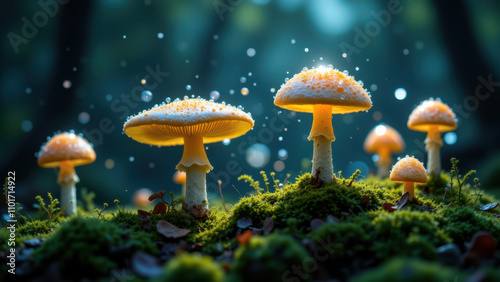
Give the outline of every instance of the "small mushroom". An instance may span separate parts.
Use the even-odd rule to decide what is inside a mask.
[[[414,184],[423,184],[427,183],[427,175],[424,167],[422,163],[413,157],[406,156],[406,157],[399,160],[393,167],[390,176],[390,180],[399,183],[404,183],[403,196],[407,191],[409,194],[409,200],[412,200],[414,197]]]
[[[149,201],[149,197],[154,193],[149,189],[145,188],[143,188],[136,191],[133,196],[133,202],[135,206],[140,207],[144,207],[148,206],[153,202]]]
[[[443,132],[455,130],[457,126],[457,120],[453,111],[445,104],[438,99],[435,100],[431,98],[431,99],[424,101],[417,107],[413,111],[410,115],[407,125],[409,129],[416,131],[427,132],[427,138],[425,139],[426,149],[428,151],[427,170],[430,175],[437,176],[440,174],[441,167],[440,162],[440,148],[443,144],[440,133]]]
[[[61,197],[60,201],[61,207],[68,207],[63,211],[67,215],[71,215],[76,214],[77,210],[76,191],[75,184],[80,181],[73,167],[84,165],[91,163],[96,159],[96,155],[91,145],[83,137],[72,132],[64,132],[51,137],[47,143],[42,146],[38,156],[38,166],[46,168],[52,168],[59,167],[58,183],[61,185]]]
[[[124,133],[139,143],[161,146],[167,146],[184,145],[184,150],[182,158],[176,168],[186,172],[186,195],[185,202],[188,210],[194,214],[202,215],[208,213],[208,202],[206,188],[206,175],[212,168],[206,154],[204,144],[217,142],[238,137],[244,134],[253,127],[254,122],[250,115],[237,108],[227,105],[201,99],[190,99],[186,96],[184,100],[177,99],[171,103],[159,105],[130,118],[124,123]]]
[[[186,193],[186,173],[178,170],[174,173],[173,178],[174,183],[183,185],[182,186],[182,191],[181,193],[182,197],[185,197]]]
[[[308,139],[314,141],[314,147],[312,163],[312,174],[324,182],[333,182],[333,167],[331,143],[335,140],[332,124],[332,114],[342,114],[367,110],[371,108],[372,105],[370,97],[361,84],[355,81],[353,77],[349,76],[345,73],[338,71],[330,65],[327,67],[323,67],[309,70],[305,67],[302,72],[298,74],[281,86],[274,100],[274,104],[279,107],[293,111],[302,112],[313,113],[313,122],[310,134]]]
[[[378,168],[378,176],[385,179],[389,174],[390,167],[392,164],[392,160],[391,153],[398,153],[403,151],[405,147],[405,144],[400,134],[395,129],[388,125],[384,124],[380,124],[371,130],[364,142],[364,150],[369,153],[376,153],[378,157],[376,164]]]

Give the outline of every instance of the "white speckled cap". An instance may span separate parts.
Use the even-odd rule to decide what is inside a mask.
[[[235,107],[198,98],[196,99],[188,99],[175,101],[167,104],[156,106],[133,117],[126,121],[124,125],[124,132],[133,139],[139,142],[152,145],[169,146],[180,145],[184,144],[184,136],[203,136],[203,143],[211,143],[238,137],[244,134],[253,127],[254,122],[250,115]]]
[[[423,184],[427,183],[427,176],[426,171],[422,163],[413,157],[406,156],[406,157],[399,160],[393,167],[390,176],[390,180],[398,183],[405,182],[413,182],[419,184]]]
[[[439,100],[435,100],[431,98],[431,99],[423,101],[420,105],[413,110],[409,117],[407,125],[409,129],[417,131],[427,132],[431,126],[437,126],[440,132],[456,130],[457,122],[454,112],[446,105]]]
[[[332,114],[339,114],[361,111],[370,109],[372,105],[370,97],[363,87],[350,76],[330,67],[326,68],[323,67],[309,70],[305,69],[300,73],[296,75],[282,86],[277,93],[274,101],[275,105],[288,110],[313,113],[313,106],[317,104],[332,105]]]
[[[38,165],[46,168],[59,167],[60,163],[66,161],[70,161],[75,166],[79,166],[91,163],[96,159],[96,155],[91,145],[83,138],[73,133],[63,132],[52,137],[41,149],[38,159]]]

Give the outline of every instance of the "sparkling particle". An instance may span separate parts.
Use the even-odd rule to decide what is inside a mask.
[[[355,70],[358,71],[359,71],[359,67],[356,67]]]
[[[90,120],[90,116],[88,112],[81,112],[78,116],[78,121],[82,124],[87,124]]]
[[[146,79],[142,79],[141,81],[141,85],[142,83],[143,85],[147,83]]]
[[[130,156],[129,159],[130,162],[134,162],[135,158],[132,156]]]
[[[275,88],[271,88],[270,91],[271,93],[275,93],[276,89],[275,91]]]
[[[223,145],[227,146],[231,143],[231,139],[225,139],[222,141]]]
[[[251,72],[249,72],[248,75],[250,77],[254,74]]]
[[[379,87],[375,84],[371,84],[370,86],[370,90],[372,91],[376,91],[378,88]]]
[[[164,34],[160,32],[160,33],[157,34],[157,36],[159,39],[163,39],[164,38]]]
[[[457,137],[456,133],[452,132],[447,132],[444,136],[444,140],[446,144],[451,145],[455,144],[457,141]]]
[[[216,40],[220,39],[219,38],[219,37],[216,33],[214,36],[213,34],[213,39]]]
[[[342,56],[343,58],[347,58],[347,54],[345,53],[343,53]]]
[[[115,165],[115,163],[113,159],[106,159],[105,163],[104,164],[107,169],[112,169]]]
[[[296,40],[295,39],[291,39],[291,44],[295,44],[296,42]]]
[[[220,93],[218,91],[214,90],[210,92],[210,98],[214,100],[215,101],[219,99],[220,95]]]
[[[67,89],[71,88],[72,84],[73,83],[69,80],[65,80],[64,82],[63,80],[63,86],[66,90]]]
[[[235,91],[232,89],[230,89],[229,92],[230,95],[234,95]]]
[[[376,135],[381,136],[385,134],[386,134],[387,130],[387,127],[383,125],[378,125],[375,129],[375,133]]]
[[[21,128],[23,132],[30,132],[32,130],[33,126],[32,122],[29,120],[25,120],[21,122]]]
[[[309,52],[309,48],[305,48],[304,50],[305,52]]]
[[[407,55],[411,52],[407,49],[404,49],[403,52],[404,55]]]
[[[186,87],[186,90],[190,91],[188,90],[191,90],[192,87],[190,86],[192,85],[186,85],[185,89]]]
[[[383,115],[382,114],[380,111],[375,111],[373,114],[373,118],[375,121],[379,121],[381,120]]]
[[[284,170],[285,169],[285,165],[283,161],[279,160],[277,161],[273,164],[273,168],[276,172],[280,172]]]
[[[29,87],[28,86],[25,90],[25,93],[28,94],[32,93],[32,89]]]
[[[246,77],[240,77],[240,83],[244,84],[244,82],[245,84],[247,80]]]
[[[278,139],[279,141],[283,141],[283,137],[281,136],[279,136]]]
[[[111,101],[112,99],[112,95],[108,94],[105,96],[106,101]]]
[[[249,94],[249,92],[248,88],[244,87],[241,89],[241,93],[244,97],[245,96]]]
[[[375,162],[377,162],[379,160],[379,156],[376,154],[375,153],[372,157],[372,161]]]
[[[122,36],[124,40],[125,39],[128,37],[125,35]]]
[[[256,50],[253,48],[248,48],[246,52],[249,57],[254,57],[256,54]]]
[[[120,61],[120,66],[122,67],[126,67],[127,65],[127,61],[123,60]]]
[[[269,147],[264,144],[260,143],[255,143],[248,148],[246,152],[246,160],[251,167],[256,168],[261,168],[263,167],[269,162],[270,158],[270,151]]]
[[[415,47],[418,51],[419,50],[423,49],[424,45],[422,41],[418,41],[415,43]]]
[[[407,94],[406,90],[403,88],[397,88],[395,91],[395,92],[394,96],[395,94],[396,99],[400,100],[404,100],[406,98]]]
[[[146,90],[141,93],[141,100],[144,102],[150,102],[152,100],[153,96],[152,92],[148,90]]]
[[[288,157],[288,151],[285,149],[280,149],[278,152],[278,158],[282,160],[286,160]]]

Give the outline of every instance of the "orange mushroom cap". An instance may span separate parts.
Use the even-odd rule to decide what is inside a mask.
[[[254,122],[250,115],[235,107],[228,105],[196,98],[192,99],[177,100],[167,104],[158,105],[127,120],[124,125],[124,132],[133,139],[138,142],[152,145],[171,146],[184,144],[184,137],[193,136],[203,136],[203,143],[211,143],[238,137],[244,134],[253,127]]]
[[[405,143],[402,138],[398,131],[388,125],[380,124],[370,131],[364,143],[364,150],[369,153],[377,153],[380,148],[386,148],[395,153],[403,151],[405,147]]]
[[[423,184],[427,183],[427,176],[426,171],[422,163],[413,157],[406,156],[406,157],[399,160],[393,167],[390,176],[390,180],[398,183],[407,182],[413,182],[419,184]]]
[[[96,155],[90,143],[79,135],[69,132],[64,132],[54,136],[44,145],[43,145],[38,158],[38,165],[45,168],[58,167],[61,162],[70,161],[73,166],[79,166],[91,163],[96,159]]]
[[[182,171],[176,171],[173,176],[173,179],[174,183],[178,184],[182,184],[186,183],[186,172]]]
[[[450,108],[450,107],[443,103],[438,99],[435,100],[431,98],[431,99],[423,101],[420,105],[413,110],[409,117],[408,123],[407,124],[408,128],[412,130],[425,132],[429,131],[430,127],[437,126],[440,132],[451,131],[457,128],[457,121],[456,117],[454,113]]]
[[[354,80],[354,78],[335,69],[331,66],[308,70],[305,67],[302,72],[297,74],[283,85],[278,91],[274,101],[275,105],[292,111],[313,113],[313,105],[319,104],[326,105],[332,105],[332,114],[340,114],[354,112],[371,109],[372,103],[369,94],[363,89],[362,85]]]

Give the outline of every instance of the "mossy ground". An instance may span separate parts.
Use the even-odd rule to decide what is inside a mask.
[[[408,279],[421,279],[438,272],[438,276],[453,282],[453,278],[468,274],[464,269],[442,269],[436,258],[436,248],[451,242],[463,248],[477,231],[486,231],[493,235],[500,252],[500,219],[494,217],[500,210],[480,211],[478,207],[497,200],[485,194],[474,204],[451,205],[450,191],[445,193],[450,176],[444,172],[441,177],[430,179],[429,184],[416,187],[416,197],[401,210],[388,212],[382,206],[385,202],[396,204],[401,197],[402,185],[372,176],[361,180],[338,178],[332,183],[318,185],[307,172],[290,184],[279,187],[273,192],[262,192],[240,199],[228,213],[214,209],[208,217],[198,219],[178,207],[162,215],[150,215],[151,228],[144,228],[135,208],[106,211],[98,219],[92,204],[86,201],[87,210],[79,209],[79,215],[70,217],[57,216],[49,220],[41,213],[33,214],[36,219],[20,222],[16,240],[18,246],[22,248],[24,240],[34,238],[44,238],[44,242],[30,257],[36,271],[42,271],[56,261],[64,278],[76,275],[90,278],[109,277],[112,270],[130,268],[130,258],[136,250],[158,257],[164,244],[178,244],[181,253],[196,251],[217,259],[186,255],[170,260],[165,269],[179,279],[177,269],[191,269],[193,277],[206,276],[215,281],[227,280],[234,281],[265,275],[279,279],[286,272],[289,279],[310,280],[332,278],[344,280],[356,277],[369,277],[362,273],[376,266],[381,267],[371,275],[391,279],[402,279],[401,268],[412,268],[416,274]],[[156,223],[163,219],[178,227],[191,230],[187,237],[180,239],[168,239],[156,232]],[[324,260],[318,260],[315,269],[298,275],[290,265],[306,268],[303,262],[315,257],[315,251],[326,256]],[[262,235],[264,222],[268,217],[273,219],[274,229],[269,235]],[[462,191],[464,198],[474,198],[475,188],[465,184]],[[246,229],[250,229],[255,234],[248,242],[236,239]],[[0,248],[6,249],[6,239],[10,234],[0,229]],[[238,219],[251,219],[251,225],[247,228],[238,227]],[[312,226],[311,221],[317,218],[327,222],[319,226]],[[258,191],[263,189],[254,182],[252,187]],[[75,263],[82,266],[78,271],[73,267]],[[394,261],[394,257],[412,258]],[[289,262],[284,265],[275,262],[284,260]]]

